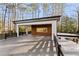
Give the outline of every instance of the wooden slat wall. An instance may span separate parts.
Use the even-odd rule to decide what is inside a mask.
[[[46,24],[44,25],[32,25],[32,35],[38,35],[47,36],[51,36],[52,32],[51,34],[51,24]],[[44,27],[48,28],[48,30],[45,34],[45,32],[36,32],[36,29],[42,27],[43,28]]]

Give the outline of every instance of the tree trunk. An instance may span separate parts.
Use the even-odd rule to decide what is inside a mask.
[[[7,10],[7,5],[6,8],[4,12],[5,12],[3,19],[3,31],[5,39],[6,39],[6,37],[5,33],[6,35],[5,30],[5,22]]]
[[[78,33],[79,31],[79,11],[78,13]]]

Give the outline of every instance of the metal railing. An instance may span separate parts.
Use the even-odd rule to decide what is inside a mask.
[[[55,34],[54,37],[54,42],[56,49],[57,56],[64,56],[64,55],[61,49],[61,45],[59,44],[57,40],[58,40],[58,38]]]
[[[78,44],[79,42],[79,34],[73,34],[75,35],[70,34],[72,35],[68,35],[62,34],[64,35],[61,34],[56,35],[58,36],[65,37],[69,37],[65,39],[71,38],[72,41]]]

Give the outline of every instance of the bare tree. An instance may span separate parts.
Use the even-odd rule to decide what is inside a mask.
[[[36,13],[38,13],[36,11],[38,6],[37,5],[36,3],[32,3],[31,5],[32,9],[32,17],[36,17]]]
[[[10,30],[12,30],[13,27],[13,32],[16,30],[14,28],[15,28],[15,25],[12,23],[12,21],[16,20],[16,4],[13,3],[12,5],[11,3],[8,4],[8,3],[5,4],[6,7],[7,7],[8,10],[10,10],[8,12],[13,11],[11,13],[13,17],[11,19],[9,19],[9,16],[8,16],[8,21],[10,20],[10,22],[7,23],[11,23],[9,24],[10,26],[9,27],[11,27]],[[6,12],[7,12],[7,11]]]
[[[5,8],[3,18],[3,32],[5,35],[5,40],[6,38],[5,27],[6,16],[7,12],[7,6],[5,6]]]
[[[77,29],[78,27],[77,31],[79,32],[79,7],[77,11],[78,21],[78,26]]]
[[[48,3],[43,3],[43,16],[46,16],[48,11],[48,6],[49,8]]]

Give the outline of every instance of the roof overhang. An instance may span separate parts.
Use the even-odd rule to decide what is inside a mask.
[[[38,22],[36,23],[43,22],[52,21],[56,20],[59,21],[61,16],[60,15],[58,16],[52,16],[48,17],[36,18],[31,19],[21,20],[13,21],[14,24],[18,24],[27,23],[33,23]]]

